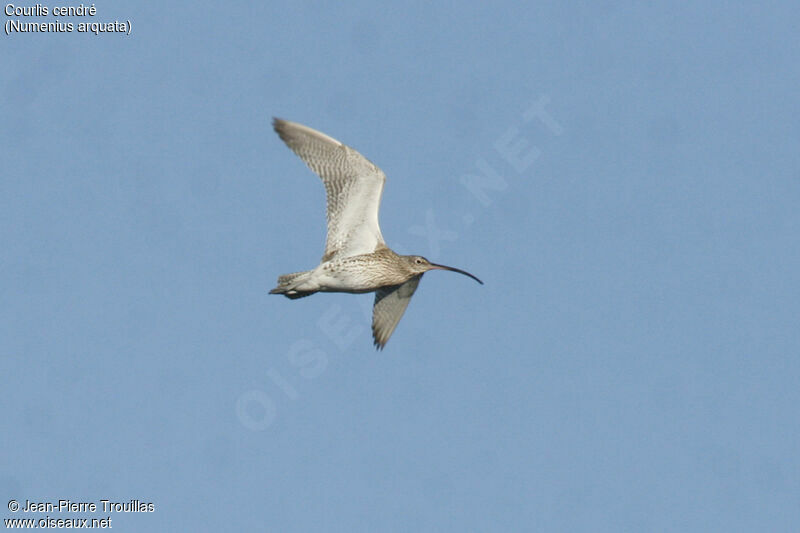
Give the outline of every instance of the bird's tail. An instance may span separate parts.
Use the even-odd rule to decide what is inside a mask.
[[[271,290],[269,294],[281,294],[291,299],[295,299],[305,297],[317,292],[316,290],[304,290],[298,289],[298,286],[304,283],[312,272],[313,271],[305,271],[281,275],[278,279],[278,286]]]

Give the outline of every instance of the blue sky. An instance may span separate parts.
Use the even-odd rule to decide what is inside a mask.
[[[98,2],[94,22],[131,20],[132,34],[3,34],[0,212],[0,406],[0,495],[6,500],[153,501],[154,513],[112,515],[120,530],[393,531],[750,531],[795,532],[800,528],[800,208],[800,41],[795,33],[800,7],[788,1],[748,7],[716,1],[693,5],[592,2],[324,5],[308,2],[251,4]],[[325,239],[323,186],[271,131],[273,115],[304,123],[357,148],[388,176],[381,213],[382,234],[394,249],[469,270],[486,283],[436,271],[425,276],[403,320],[383,352],[374,351],[368,326],[372,295],[323,294],[295,301],[266,294],[280,274],[315,267]],[[3,518],[44,515],[3,510]]]

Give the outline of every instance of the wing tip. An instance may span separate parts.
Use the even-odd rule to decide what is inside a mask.
[[[287,129],[290,123],[289,121],[277,117],[273,117],[272,121],[272,125],[275,132],[280,136],[282,140],[285,140],[284,137],[286,134]]]
[[[383,338],[383,335],[379,334],[379,332],[375,328],[373,324],[373,343],[376,351],[382,351],[388,341],[388,338]]]

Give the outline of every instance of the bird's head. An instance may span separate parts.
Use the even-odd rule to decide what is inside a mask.
[[[407,256],[401,256],[409,269],[414,275],[421,274],[436,269],[452,271],[468,276],[477,281],[478,283],[483,284],[483,282],[475,276],[463,270],[456,268],[438,264],[432,263],[422,256],[409,255]]]

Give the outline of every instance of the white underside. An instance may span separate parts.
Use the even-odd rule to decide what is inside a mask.
[[[358,276],[351,272],[339,270],[334,274],[323,266],[327,263],[323,263],[314,269],[308,277],[292,288],[297,291],[345,292],[351,293],[358,292],[370,292],[376,289],[358,278]]]

